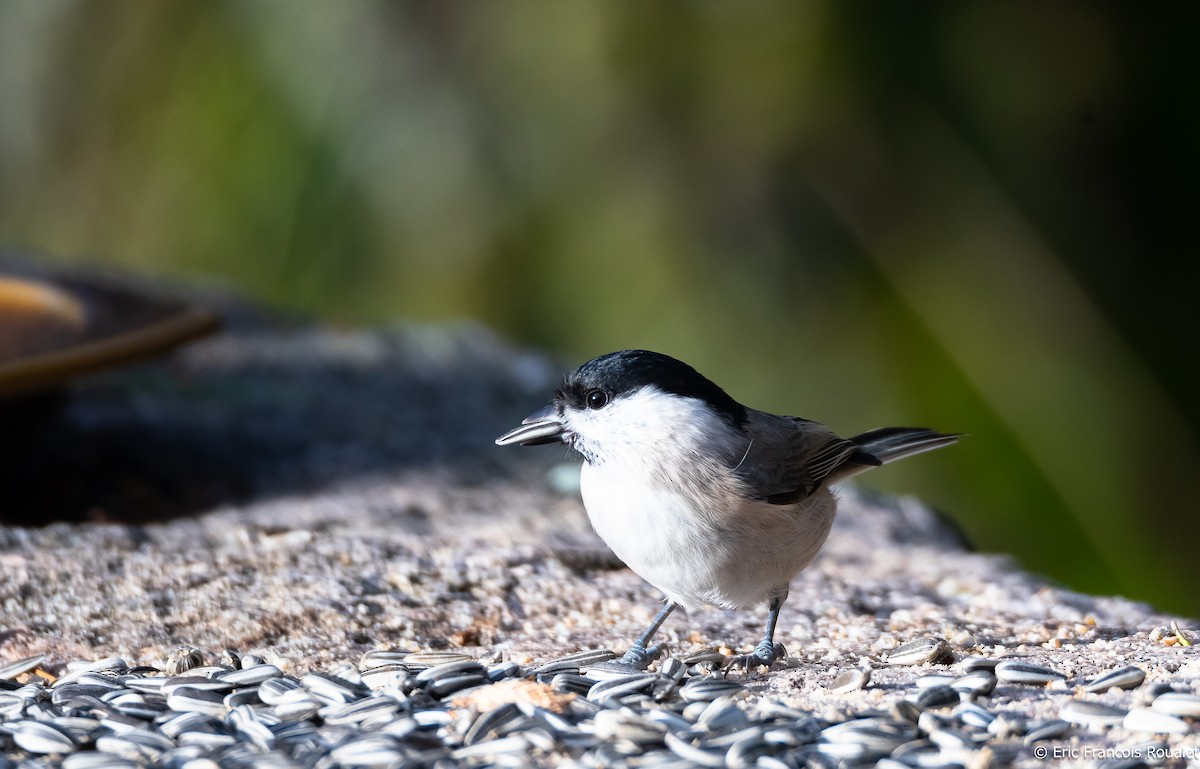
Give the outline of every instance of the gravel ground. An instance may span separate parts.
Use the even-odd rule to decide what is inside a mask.
[[[613,558],[591,531],[573,486],[577,463],[560,450],[498,450],[490,441],[544,399],[562,367],[538,355],[512,349],[475,326],[349,331],[270,323],[239,308],[228,331],[159,364],[93,379],[22,436],[24,451],[3,477],[5,496],[0,533],[0,663],[45,653],[44,671],[61,674],[69,661],[118,655],[136,664],[160,666],[178,645],[194,646],[215,662],[224,648],[258,655],[291,674],[332,669],[374,648],[456,649],[478,657],[534,665],[591,647],[623,650],[652,617],[659,596]],[[1094,700],[1127,708],[1154,682],[1200,693],[1200,666],[1194,646],[1180,644],[1163,617],[1144,604],[1071,592],[1022,571],[1008,557],[968,552],[951,530],[919,503],[845,488],[839,519],[821,558],[794,582],[777,634],[791,654],[784,669],[733,674],[750,688],[750,702],[770,695],[831,722],[888,706],[915,691],[916,680],[965,657],[1015,657],[1059,671],[1067,677],[1043,687],[1002,682],[983,705],[1035,721],[1057,717],[1071,699]],[[1156,741],[1174,751],[1169,766],[1200,755],[1200,732],[1190,720],[1187,734],[1162,737],[1116,727],[1073,727],[1044,761],[1026,745],[1017,761],[1030,767],[1057,757],[1082,764],[1122,754],[1086,752]],[[713,647],[746,650],[759,638],[766,610],[673,615],[660,636],[678,657]],[[885,654],[900,643],[933,635],[946,640],[951,655],[939,664],[889,665]],[[1146,683],[1132,691],[1085,694],[1079,685],[1099,673],[1132,664],[1146,671]],[[874,669],[867,688],[839,694],[830,690],[837,675],[864,665]],[[1182,633],[1197,638],[1200,624],[1179,618]]]

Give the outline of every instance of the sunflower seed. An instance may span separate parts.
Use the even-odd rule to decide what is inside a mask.
[[[705,739],[704,748],[719,748],[727,750],[737,743],[750,739],[762,741],[764,730],[761,725],[753,724],[737,729],[728,730]]]
[[[601,681],[591,687],[587,695],[588,700],[601,702],[611,699],[619,699],[627,695],[642,691],[650,687],[657,676],[651,673],[636,673],[617,678]]]
[[[822,742],[814,746],[817,752],[836,760],[839,765],[847,764],[851,765],[860,764],[867,764],[887,755],[887,751],[875,750],[860,742]]]
[[[948,647],[944,639],[933,637],[926,637],[907,642],[895,648],[886,655],[885,661],[894,665],[916,665],[934,662],[940,659],[948,653]]]
[[[236,739],[233,735],[218,731],[194,731],[181,734],[178,741],[181,746],[196,746],[207,752],[214,751],[229,747],[235,743]]]
[[[236,724],[235,728],[239,741],[251,743],[263,751],[270,751],[275,749],[278,744],[276,736],[266,724],[256,721],[247,721]]]
[[[936,759],[940,757],[940,748],[929,739],[914,739],[900,745],[891,752],[891,757],[906,766],[925,766],[934,765],[928,759]]]
[[[996,717],[987,727],[988,733],[1002,739],[1026,735],[1028,727],[1027,719],[1022,715],[1006,712],[996,713]]]
[[[249,705],[240,705],[230,709],[225,719],[227,723],[236,728],[252,723],[262,723],[262,719],[259,710]]]
[[[508,753],[522,755],[529,752],[530,744],[525,735],[519,734],[459,748],[451,752],[450,757],[456,761],[466,761],[473,758],[485,756],[494,759],[500,754]]]
[[[120,758],[101,752],[76,752],[64,757],[61,765],[63,769],[137,769],[137,764],[132,761]]]
[[[110,708],[97,696],[108,692],[94,687],[68,687],[61,692],[56,690],[51,702],[62,712],[75,711],[94,711],[107,712]]]
[[[1001,660],[993,658],[973,657],[969,657],[958,662],[955,666],[964,673],[969,673],[977,671],[993,671],[997,665]]]
[[[428,683],[424,690],[434,697],[441,698],[453,693],[489,682],[487,678],[483,673],[468,673],[464,674],[443,677]]]
[[[358,667],[361,671],[382,665],[399,664],[404,662],[405,658],[415,653],[413,650],[399,649],[377,649],[365,652],[359,659]]]
[[[487,676],[489,681],[496,682],[509,678],[521,677],[521,668],[517,663],[509,661],[495,664],[487,668]]]
[[[310,722],[294,722],[290,723],[282,723],[277,726],[272,727],[272,732],[277,742],[285,746],[295,746],[311,744],[315,745],[320,742],[318,729],[316,725]]]
[[[944,751],[970,751],[978,748],[979,744],[971,735],[964,731],[951,728],[936,729],[928,734],[929,740]]]
[[[959,693],[948,685],[940,684],[925,689],[919,692],[914,703],[922,710],[937,708],[958,703],[960,699]]]
[[[223,682],[235,687],[259,685],[268,679],[282,676],[282,672],[276,665],[262,664],[247,668],[243,668],[222,673],[218,678]]]
[[[224,705],[228,708],[232,709],[240,706],[251,705],[249,706],[263,704],[259,696],[257,687],[239,689],[226,695],[224,699]]]
[[[160,733],[147,731],[142,731],[119,734],[108,734],[96,739],[96,749],[132,761],[154,761],[165,752],[175,747],[175,743]]]
[[[690,678],[679,690],[681,698],[689,702],[698,702],[711,701],[723,696],[731,696],[742,692],[746,688],[741,683],[727,678],[712,676]]]
[[[680,659],[673,657],[668,657],[660,663],[658,672],[661,677],[677,682],[681,681],[686,674],[688,666]]]
[[[133,700],[122,701],[113,704],[120,714],[142,720],[152,720],[169,711],[165,698],[157,695],[145,695],[140,702]]]
[[[27,703],[25,710],[25,715],[29,718],[35,720],[50,721],[63,715],[61,709],[49,702],[45,701],[35,701]]]
[[[1125,715],[1121,725],[1127,730],[1163,734],[1186,734],[1189,730],[1189,724],[1182,719],[1157,710],[1146,708],[1135,708]]]
[[[964,702],[954,708],[951,714],[965,725],[979,728],[986,729],[995,718],[994,714],[978,705],[970,702]]]
[[[821,731],[820,738],[825,743],[853,743],[862,745],[872,751],[890,752],[898,746],[915,738],[919,731],[911,723],[885,718],[874,717],[852,720],[833,725]]]
[[[259,697],[265,703],[271,705],[278,704],[287,693],[302,689],[301,685],[293,679],[280,677],[265,680],[259,686]]]
[[[783,760],[772,755],[762,755],[757,757],[753,765],[762,769],[792,769],[792,765]],[[730,759],[727,754],[727,761]]]
[[[476,717],[465,734],[463,739],[464,745],[471,745],[486,739],[489,733],[502,728],[514,720],[524,717],[515,703],[506,703]]]
[[[551,680],[550,684],[556,691],[573,693],[587,696],[586,695],[597,682],[596,680],[585,676],[561,673],[554,676]]]
[[[1047,739],[1053,739],[1061,737],[1067,733],[1071,727],[1071,722],[1060,719],[1055,719],[1040,723],[1032,727],[1025,733],[1024,742],[1027,745],[1040,740]]]
[[[723,665],[726,659],[725,655],[717,649],[713,648],[709,648],[694,653],[683,658],[682,662],[688,667],[705,664]]]
[[[719,768],[726,766],[725,753],[706,750],[693,744],[689,741],[668,731],[664,736],[664,743],[671,752],[683,759],[697,766],[704,767]]]
[[[366,690],[361,684],[350,681],[338,675],[310,672],[301,677],[300,684],[315,697],[328,703],[346,703],[351,702],[365,694]]]
[[[46,659],[46,655],[42,654],[28,657],[0,665],[0,680],[12,680],[23,674],[31,671],[38,667]]]
[[[661,743],[666,730],[663,726],[649,721],[640,714],[628,709],[606,710],[598,712],[593,721],[595,734],[603,740],[626,740],[641,745]]]
[[[211,715],[223,715],[228,711],[224,702],[225,696],[223,692],[184,686],[176,689],[167,695],[167,704],[169,708],[176,711],[204,713]]]
[[[470,656],[462,653],[445,651],[420,651],[405,655],[401,661],[413,669],[422,669],[455,662],[473,660]]]
[[[235,687],[231,683],[218,679],[214,679],[201,676],[177,676],[166,679],[163,683],[160,690],[163,694],[168,696],[176,690],[184,687],[195,690],[203,690],[217,692],[223,694],[230,692]]]
[[[159,729],[163,734],[172,739],[177,739],[183,733],[189,731],[212,730],[218,726],[219,722],[210,716],[199,712],[183,712],[170,715],[158,724]]]
[[[66,715],[53,720],[54,725],[64,730],[74,738],[77,743],[89,742],[95,733],[101,729],[101,723],[99,718],[83,716]]]
[[[747,769],[751,767],[762,766],[760,761],[765,758],[770,758],[772,753],[778,752],[776,748],[768,743],[759,735],[747,735],[730,746],[726,754],[726,765],[732,769]]]
[[[972,697],[985,697],[992,694],[998,681],[997,677],[992,671],[979,669],[965,674],[953,680],[949,685],[961,694]]]
[[[128,662],[119,656],[111,656],[102,659],[91,661],[82,660],[74,662],[68,664],[69,675],[75,675],[88,672],[111,671],[125,671],[131,668]],[[62,676],[60,681],[67,676]]]
[[[453,720],[453,716],[446,710],[426,709],[412,714],[412,717],[420,728],[442,727],[449,725]]]
[[[591,650],[583,650],[559,659],[558,662],[565,662],[574,663],[581,668],[585,668],[608,661],[616,659],[619,655],[614,651],[607,649],[593,649]]]
[[[312,717],[323,707],[324,703],[312,694],[301,689],[297,689],[284,694],[273,705],[274,711],[282,721],[293,721],[306,720]]]
[[[1016,660],[1003,660],[995,666],[995,674],[998,679],[1005,682],[1035,685],[1042,685],[1067,678],[1063,674],[1048,668]]]
[[[868,669],[851,669],[843,672],[834,679],[830,686],[830,691],[841,693],[847,693],[865,688],[870,679],[871,671]]]
[[[465,659],[446,663],[426,668],[416,675],[415,680],[418,684],[425,684],[465,675],[486,675],[486,667],[471,659]]]
[[[401,714],[394,720],[379,729],[379,733],[402,739],[421,729],[421,726],[412,715]]]
[[[157,676],[140,678],[136,677],[129,677],[123,678],[121,682],[125,687],[141,692],[160,692],[168,678]]]
[[[325,723],[334,725],[345,724],[355,724],[370,725],[379,723],[387,720],[399,710],[399,705],[394,701],[384,697],[362,699],[344,705],[327,707],[320,712]]]
[[[14,693],[8,692],[0,692],[0,721],[17,720],[24,709],[26,704],[24,698]]]
[[[1072,723],[1083,725],[1120,723],[1127,714],[1126,710],[1099,702],[1088,700],[1070,700],[1061,707],[1059,713],[1061,718]]]
[[[663,725],[667,730],[675,732],[690,732],[694,723],[671,711],[655,709],[649,711],[646,716],[650,722]]]
[[[947,686],[957,678],[953,675],[939,674],[930,674],[918,677],[915,682],[917,689],[921,690],[931,688],[937,686]]]
[[[889,714],[895,719],[912,723],[916,723],[922,715],[921,709],[913,702],[909,700],[895,700],[889,708]]]
[[[380,690],[390,686],[400,687],[412,677],[408,669],[404,664],[393,663],[380,665],[363,671],[360,676],[363,684],[372,690]]]
[[[1102,693],[1112,688],[1125,689],[1132,689],[1141,685],[1145,679],[1145,671],[1135,666],[1130,666],[1106,673],[1093,679],[1083,686],[1084,691],[1091,693]]]
[[[948,716],[936,713],[931,710],[926,710],[921,712],[916,722],[919,730],[927,734],[940,729],[950,728],[954,723],[954,719]]]
[[[66,684],[62,687],[56,685],[53,689],[57,690],[66,686],[80,686],[97,687],[109,690],[119,690],[128,688],[121,679],[121,677],[105,673],[89,672],[85,672],[78,675],[73,682]]]
[[[399,764],[404,756],[393,738],[376,736],[357,739],[337,746],[330,752],[329,757],[334,763],[349,767],[386,767]]]
[[[1200,718],[1200,696],[1188,693],[1174,692],[1166,692],[1156,697],[1149,706],[1154,710],[1174,716]]]
[[[717,732],[738,729],[747,724],[749,720],[745,712],[738,707],[731,696],[721,696],[708,703],[700,713],[696,720],[697,726],[709,732]]]
[[[12,723],[8,728],[12,731],[12,738],[16,745],[27,752],[40,755],[66,753],[74,751],[76,747],[76,740],[68,731],[54,724],[40,721],[24,720]]]
[[[808,713],[793,707],[773,697],[768,696],[759,700],[755,707],[755,717],[759,720],[768,720],[775,719],[779,720],[800,721],[810,717]]]
[[[790,747],[795,747],[815,742],[818,738],[823,725],[811,716],[805,716],[798,720],[782,724],[776,728],[767,729],[763,731],[763,738],[770,743]]]
[[[1141,707],[1149,707],[1153,701],[1155,699],[1163,694],[1174,691],[1170,685],[1162,682],[1157,682],[1141,687],[1134,693],[1133,700],[1133,705]]]

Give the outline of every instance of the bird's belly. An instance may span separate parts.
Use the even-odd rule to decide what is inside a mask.
[[[594,529],[625,564],[684,608],[695,609],[708,605],[742,609],[760,602],[810,563],[826,539],[834,514],[834,499],[825,490],[798,506],[777,506],[745,500],[731,490],[707,489],[704,509],[697,510],[687,496],[634,472],[622,472],[620,468],[585,464],[581,480],[584,503]]]

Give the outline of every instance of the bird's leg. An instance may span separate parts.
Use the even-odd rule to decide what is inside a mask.
[[[655,649],[647,646],[653,636],[667,618],[677,606],[673,601],[667,600],[644,633],[635,640],[631,648],[620,660],[621,664],[631,666],[640,670],[645,669],[651,660],[657,655]]]
[[[770,665],[784,656],[786,652],[782,644],[775,643],[773,639],[781,607],[786,599],[788,591],[786,586],[780,591],[776,591],[770,599],[769,612],[765,633],[763,638],[752,653],[732,657],[726,667],[728,669],[737,666],[743,666],[748,672],[752,666],[765,665]]]

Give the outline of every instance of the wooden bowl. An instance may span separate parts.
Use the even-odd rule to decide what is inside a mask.
[[[207,311],[173,298],[154,296],[138,289],[85,278],[59,278],[44,280],[0,274],[0,399],[57,388],[83,375],[156,356],[218,329],[218,319]]]

